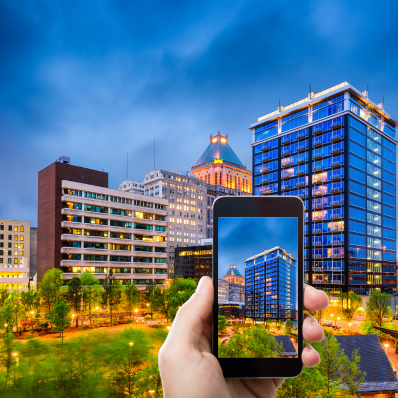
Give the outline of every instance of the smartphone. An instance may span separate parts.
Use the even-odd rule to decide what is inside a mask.
[[[300,374],[303,366],[302,361],[303,338],[302,333],[303,311],[303,256],[304,206],[300,198],[283,196],[257,196],[235,197],[219,197],[213,204],[213,271],[214,290],[212,352],[218,359],[223,371],[225,378],[265,378],[294,377]]]

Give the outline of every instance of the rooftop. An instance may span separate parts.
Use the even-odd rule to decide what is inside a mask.
[[[210,143],[202,155],[193,167],[199,166],[208,162],[219,161],[222,163],[222,161],[230,162],[239,166],[244,167],[239,159],[228,143],[228,135],[224,136],[219,133],[215,136],[210,135]]]
[[[284,250],[278,246],[277,246],[273,248],[254,255],[246,260],[246,262],[271,253],[277,250],[279,250],[285,255],[289,258],[294,261],[296,261],[293,257]]]
[[[251,125],[250,129],[257,127],[265,122],[285,115],[289,113],[321,101],[328,97],[348,90],[361,98],[366,103],[377,109],[383,116],[389,119],[397,128],[398,122],[389,115],[384,109],[383,103],[375,103],[369,99],[367,91],[361,92],[347,82],[346,81],[317,93],[310,92],[307,97],[286,106],[281,105],[278,109],[263,116],[259,117],[257,122]]]
[[[236,265],[232,264],[224,276],[234,275],[241,276],[242,276],[238,269],[237,269]]]

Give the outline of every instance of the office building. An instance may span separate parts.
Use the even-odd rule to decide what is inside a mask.
[[[144,194],[148,196],[163,198],[168,201],[169,205],[168,226],[168,274],[170,279],[174,278],[175,270],[175,257],[174,248],[181,247],[199,245],[202,238],[206,238],[206,206],[207,188],[206,183],[196,178],[188,173],[175,173],[159,169],[155,169],[147,173],[144,180]]]
[[[227,281],[235,284],[244,285],[244,278],[238,270],[236,265],[232,264],[225,275],[224,274],[223,279],[227,280]]]
[[[212,276],[212,246],[208,245],[203,246],[177,247],[175,249],[175,277],[190,278],[194,278],[198,282],[202,276]]]
[[[303,201],[305,208],[305,246],[304,257],[305,282],[336,295],[341,291],[369,294],[373,291],[396,293],[396,145],[395,130],[398,123],[385,111],[383,103],[376,104],[369,97],[366,91],[360,92],[348,83],[345,82],[318,93],[311,92],[306,98],[287,106],[280,106],[277,110],[259,118],[250,128],[253,133],[253,179],[254,195],[288,195],[299,196]]]
[[[207,186],[207,195],[206,199],[207,211],[207,222],[206,226],[207,238],[212,238],[213,217],[212,216],[212,206],[214,202],[219,196],[251,195],[251,172],[243,165],[230,146],[228,142],[228,135],[223,136],[219,133],[215,136],[210,135],[210,143],[195,165],[191,166],[191,173],[196,177],[206,182]]]
[[[138,194],[144,194],[144,185],[142,182],[134,180],[127,179],[121,182],[119,186],[119,190]]]
[[[23,291],[28,291],[29,285],[30,261],[30,222],[0,219],[0,289],[16,290]]]
[[[268,319],[285,321],[289,319],[296,320],[297,313],[296,294],[297,261],[289,254],[278,246],[270,249],[249,258],[245,261],[245,311],[246,317],[255,321],[263,321]]]
[[[35,278],[35,277],[37,273],[37,227],[31,227],[30,232],[30,278]]]
[[[110,271],[123,283],[134,280],[141,291],[152,280],[164,287],[167,276],[166,255],[167,243],[167,201],[160,198],[144,198],[143,195],[107,188],[108,173],[82,168],[58,161],[39,172],[38,253],[38,282],[46,271],[55,267],[63,270],[65,280],[87,271],[92,273],[102,281]]]

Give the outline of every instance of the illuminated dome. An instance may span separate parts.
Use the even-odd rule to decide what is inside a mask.
[[[217,136],[210,136],[210,143],[209,145],[194,166],[195,167],[204,164],[208,162],[212,162],[219,159],[235,164],[239,166],[244,167],[243,165],[228,143],[228,135],[222,136],[219,131]]]
[[[236,266],[237,265],[232,264],[224,276],[223,279],[227,280],[228,282],[235,283],[242,285],[244,285],[245,278],[244,280],[244,278],[239,271]]]

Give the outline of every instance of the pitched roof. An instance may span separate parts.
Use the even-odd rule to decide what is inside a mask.
[[[364,379],[364,382],[378,382],[377,385],[381,382],[397,382],[397,380],[385,351],[377,335],[343,335],[341,336],[335,336],[340,344],[340,348],[344,350],[344,354],[351,358],[352,352],[357,349],[360,359],[360,370],[367,373]]]
[[[221,159],[228,162],[244,167],[242,163],[229,145],[227,141],[223,142],[218,138],[215,142],[211,141],[211,142],[194,166],[195,167],[206,163],[210,161],[214,161],[216,159]],[[218,135],[217,137],[222,136]]]
[[[242,276],[238,269],[236,268],[232,268],[230,265],[230,267],[224,276],[234,275],[241,276]]]
[[[290,356],[297,355],[297,353],[293,344],[289,336],[284,335],[282,336],[275,336],[276,341],[280,344],[281,343],[282,343],[284,351],[283,356]]]

